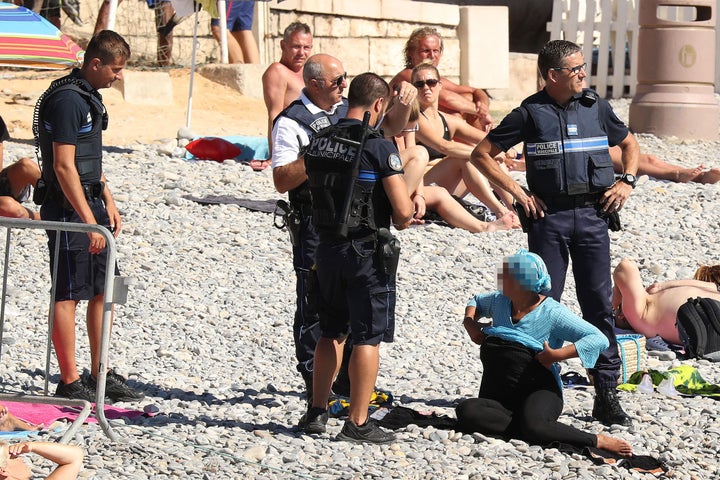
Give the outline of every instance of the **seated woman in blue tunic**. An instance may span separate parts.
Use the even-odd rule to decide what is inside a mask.
[[[543,445],[558,442],[583,447],[597,447],[624,456],[632,456],[632,448],[628,442],[602,434],[592,434],[558,422],[563,406],[562,386],[557,362],[576,357],[580,359],[584,367],[591,368],[608,344],[606,337],[596,328],[573,313],[567,308],[544,294],[550,290],[550,278],[543,260],[535,254],[520,249],[519,253],[503,258],[502,271],[498,273],[498,286],[501,290],[493,293],[475,295],[468,303],[465,312],[464,326],[473,342],[481,345],[481,358],[483,369],[479,398],[464,399],[456,409],[459,430],[468,433],[474,432],[520,439],[529,443]],[[492,318],[492,325],[483,327],[477,320],[482,317]]]

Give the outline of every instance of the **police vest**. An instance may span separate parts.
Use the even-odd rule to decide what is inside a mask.
[[[79,94],[89,103],[92,126],[90,132],[78,133],[75,156],[75,165],[80,178],[80,183],[84,185],[95,185],[100,183],[102,172],[102,131],[107,127],[107,115],[99,94],[94,90],[74,72],[69,75],[53,82],[49,88],[39,99],[34,114],[34,128],[36,132],[36,139],[41,153],[42,163],[42,178],[50,188],[60,189],[53,166],[54,162],[51,133],[46,129],[43,119],[43,110],[49,98],[53,95],[64,90],[71,90]]]
[[[525,138],[527,183],[531,191],[541,196],[572,195],[600,192],[612,185],[614,181],[614,172],[608,148],[608,139],[600,121],[597,102],[583,104],[578,96],[572,99],[566,108],[559,107],[544,91],[527,98],[522,105],[534,122],[536,132]]]
[[[362,153],[357,145],[350,145],[341,139],[348,139],[359,144],[363,134],[363,127],[358,124],[349,124],[343,123],[325,129],[312,137],[304,156],[312,207],[313,223],[321,237],[351,238],[377,230],[374,207],[374,191],[377,184],[357,181],[357,169]],[[368,130],[368,138],[382,138],[381,134],[374,130]]]
[[[323,111],[313,114],[309,111],[303,102],[299,99],[294,101],[275,118],[274,123],[281,115],[297,122],[306,132],[310,140],[317,133],[325,128],[335,124],[347,114],[347,98],[342,98],[342,104],[335,108],[334,114],[329,115]],[[310,197],[307,182],[303,182],[302,184],[288,192],[288,197],[291,203],[297,205],[310,204]]]

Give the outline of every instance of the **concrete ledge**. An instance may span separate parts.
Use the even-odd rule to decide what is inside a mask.
[[[113,83],[113,87],[120,91],[125,101],[132,104],[145,105],[169,105],[173,103],[173,89],[171,80],[168,72],[157,72],[141,71],[123,70],[123,80]]]
[[[198,68],[197,72],[210,80],[227,86],[236,90],[241,94],[250,98],[263,99],[262,75],[269,65],[265,64],[209,64]]]

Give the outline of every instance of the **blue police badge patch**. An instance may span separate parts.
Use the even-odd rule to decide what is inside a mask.
[[[399,155],[396,153],[391,153],[388,158],[388,166],[393,170],[398,172],[402,170],[402,162]]]

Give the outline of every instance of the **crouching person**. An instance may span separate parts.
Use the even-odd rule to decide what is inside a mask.
[[[349,88],[347,117],[314,136],[305,154],[305,161],[312,201],[313,218],[320,240],[316,255],[317,296],[321,335],[316,348],[313,382],[314,392],[313,403],[300,425],[306,433],[322,433],[326,431],[328,398],[333,380],[341,364],[344,342],[350,334],[354,344],[349,366],[350,384],[350,404],[349,417],[337,439],[355,442],[386,443],[394,440],[394,435],[383,430],[368,417],[368,407],[378,372],[380,342],[392,342],[394,334],[395,278],[399,249],[397,241],[389,232],[391,220],[397,229],[404,229],[411,223],[413,208],[402,174],[402,165],[396,147],[378,131],[367,127],[378,124],[384,113],[391,94],[388,84],[376,74],[364,73],[354,79]]]

